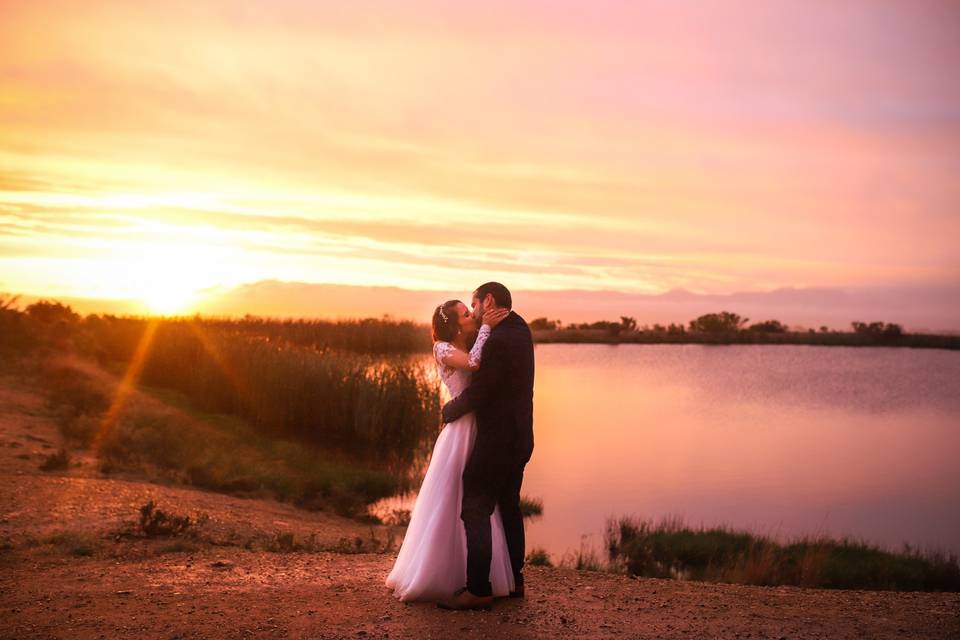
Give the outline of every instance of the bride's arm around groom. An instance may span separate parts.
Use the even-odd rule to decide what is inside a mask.
[[[481,364],[474,372],[469,386],[459,395],[444,405],[443,410],[443,422],[448,423],[487,404],[495,392],[496,386],[502,378],[503,363],[501,342],[495,338],[497,332],[492,332],[484,345]]]

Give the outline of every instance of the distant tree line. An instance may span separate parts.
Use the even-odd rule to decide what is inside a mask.
[[[769,319],[751,323],[749,318],[727,311],[701,315],[685,324],[680,323],[641,325],[632,316],[620,316],[620,321],[612,320],[564,324],[560,319],[536,318],[530,322],[530,328],[538,333],[538,342],[589,342],[684,343],[688,342],[717,343],[807,344],[864,346],[879,345],[948,348],[953,349],[960,348],[960,337],[917,334],[906,334],[900,324],[877,321],[870,322],[852,321],[850,331],[839,331],[822,324],[819,329],[800,327],[792,328],[777,319]]]
[[[678,334],[687,332],[700,333],[734,333],[744,331],[760,333],[786,333],[791,331],[787,325],[776,319],[765,320],[748,325],[750,319],[728,311],[722,311],[718,313],[708,313],[689,321],[688,326],[672,323],[668,325],[656,324],[639,326],[635,317],[621,316],[619,321],[597,321],[589,323],[573,323],[565,326],[561,320],[551,320],[545,317],[534,318],[529,324],[531,329],[537,331],[576,330],[604,330],[615,336],[625,332],[648,332]],[[898,337],[904,334],[901,325],[893,323],[853,321],[851,325],[855,333],[874,336]],[[830,332],[829,326],[820,326],[820,332]],[[807,332],[816,332],[812,328]]]
[[[897,338],[903,335],[903,331],[900,325],[891,323],[877,322],[863,323],[865,322],[854,321],[852,324],[855,333],[873,336],[879,336],[891,338]]]

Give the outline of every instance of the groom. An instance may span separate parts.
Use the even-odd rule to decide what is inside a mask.
[[[467,585],[437,605],[443,608],[454,609],[489,608],[493,599],[489,578],[492,550],[490,519],[495,507],[499,506],[515,582],[511,597],[524,597],[524,587],[522,571],[525,555],[524,527],[520,507],[520,493],[524,468],[531,456],[533,447],[532,403],[534,375],[534,353],[531,333],[525,321],[512,310],[512,297],[506,287],[494,281],[480,286],[473,294],[472,303],[474,318],[480,318],[486,312],[503,308],[511,312],[493,329],[484,347],[480,368],[473,374],[470,386],[443,407],[443,422],[448,423],[471,411],[476,411],[477,431],[475,443],[463,473],[463,496],[461,516],[465,527],[467,543]]]

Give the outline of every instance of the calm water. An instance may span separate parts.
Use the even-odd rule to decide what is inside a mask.
[[[626,345],[539,345],[535,399],[535,451],[525,477],[524,494],[544,499],[545,515],[528,524],[528,547],[543,546],[556,558],[586,542],[600,547],[607,518],[627,514],[656,519],[677,514],[692,524],[725,524],[785,538],[801,534],[850,535],[896,549],[903,544],[960,551],[960,353],[937,350],[785,346]]]
[[[545,515],[528,527],[529,541],[559,555],[580,545],[581,537],[600,545],[605,520],[611,515],[632,514],[656,519],[676,514],[695,524],[726,524],[785,537],[817,532],[858,537],[896,548],[904,543],[960,551],[960,353],[935,350],[785,346],[620,345],[542,345],[537,348],[537,377],[535,395],[535,451],[525,477],[524,493],[544,498]]]

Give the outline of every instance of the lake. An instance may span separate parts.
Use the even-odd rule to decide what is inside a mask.
[[[535,393],[535,452],[525,475],[524,493],[544,499],[544,516],[528,525],[528,546],[542,546],[555,555],[580,546],[582,536],[600,546],[607,517],[629,513],[654,519],[677,514],[694,524],[724,524],[785,537],[817,533],[854,536],[895,548],[907,543],[960,552],[960,353],[940,350],[752,345],[722,346],[684,345],[538,345]]]
[[[960,352],[926,349],[748,345],[581,345],[547,344],[536,347],[535,450],[525,476],[523,494],[543,499],[544,515],[528,524],[528,548],[543,547],[556,559],[584,543],[601,549],[606,520],[611,516],[634,515],[657,520],[666,516],[682,516],[689,524],[724,524],[786,539],[806,533],[856,537],[897,550],[904,544],[960,552]]]

